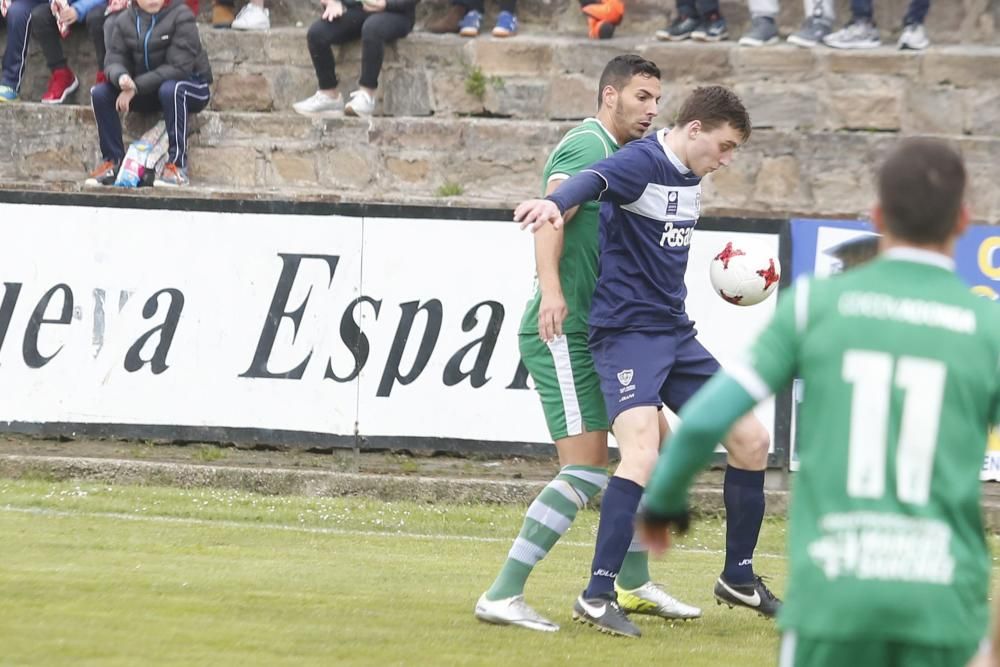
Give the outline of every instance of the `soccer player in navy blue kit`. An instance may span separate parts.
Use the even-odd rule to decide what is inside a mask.
[[[691,238],[700,213],[702,177],[731,163],[736,149],[748,140],[752,128],[745,107],[736,95],[720,85],[697,88],[683,103],[674,126],[630,143],[614,155],[573,176],[544,199],[527,200],[516,208],[514,219],[534,231],[547,223],[561,228],[564,213],[584,201],[601,200],[599,277],[591,305],[589,343],[615,436],[619,444],[621,461],[604,494],[590,581],[574,605],[573,617],[611,634],[638,637],[640,633],[617,604],[613,583],[633,537],[636,509],[659,455],[658,411],[664,403],[675,412],[720,368],[715,358],[698,342],[693,324],[686,314],[684,278]],[[752,569],[752,559],[764,513],[764,476],[770,435],[751,412],[736,423],[723,443],[728,453],[724,485],[727,526],[725,567],[715,584],[714,595],[721,604],[746,607],[773,618],[781,604]]]

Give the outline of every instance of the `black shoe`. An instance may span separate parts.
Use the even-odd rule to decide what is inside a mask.
[[[751,583],[739,585],[728,584],[721,576],[717,581],[714,588],[714,595],[718,604],[725,604],[731,608],[738,605],[755,611],[767,618],[774,618],[781,609],[782,603],[768,588],[760,576],[756,576]]]
[[[637,638],[641,636],[640,630],[630,621],[625,613],[618,604],[615,596],[586,598],[581,594],[576,601],[573,608],[573,619],[593,626],[602,632],[612,635]]]
[[[724,40],[728,38],[728,31],[725,19],[720,16],[713,19],[708,19],[692,31],[690,35],[692,40],[706,42],[716,42]]]
[[[678,17],[671,25],[662,30],[657,30],[655,34],[657,39],[667,41],[682,41],[690,38],[692,33],[700,26],[700,22],[697,18],[691,17]]]

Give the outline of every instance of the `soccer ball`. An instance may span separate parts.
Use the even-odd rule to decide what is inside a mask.
[[[723,299],[730,303],[741,306],[755,305],[765,300],[777,287],[780,280],[781,268],[778,258],[763,244],[750,240],[729,241],[714,257],[710,265],[710,279],[714,289]]]

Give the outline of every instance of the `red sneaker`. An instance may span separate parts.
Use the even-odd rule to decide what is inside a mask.
[[[62,104],[70,94],[77,90],[79,86],[79,81],[72,71],[67,67],[63,67],[57,69],[52,72],[46,93],[42,96],[41,101],[44,104]]]
[[[96,74],[95,79],[95,86],[100,85],[108,81],[103,70],[99,70]]]

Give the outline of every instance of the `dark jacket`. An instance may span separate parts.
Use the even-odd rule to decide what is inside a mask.
[[[144,12],[135,4],[112,17],[111,37],[107,44],[105,72],[109,82],[116,86],[121,75],[127,73],[134,79],[138,95],[155,94],[163,82],[169,80],[195,80],[210,84],[213,79],[208,57],[201,43],[194,15],[182,1],[174,0],[155,15]]]

